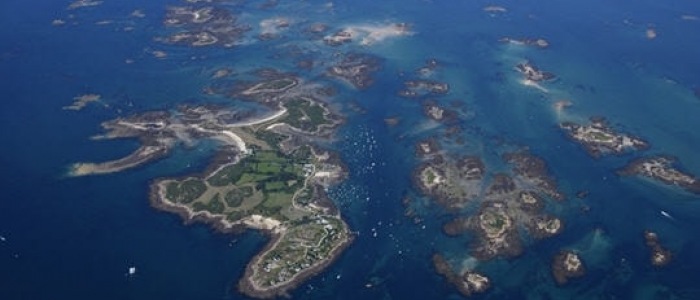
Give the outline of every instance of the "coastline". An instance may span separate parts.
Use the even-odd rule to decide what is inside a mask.
[[[178,215],[183,220],[185,225],[190,225],[196,222],[201,222],[213,226],[218,231],[222,233],[240,233],[249,227],[242,224],[233,224],[229,223],[222,217],[213,216],[208,212],[204,211],[200,212],[194,212],[187,208],[179,205],[175,205],[167,203],[163,200],[161,188],[162,179],[154,179],[149,185],[149,202],[152,207],[160,211],[172,213]]]
[[[290,280],[284,284],[272,287],[261,289],[249,279],[253,277],[255,270],[253,269],[256,262],[260,260],[264,255],[274,248],[281,238],[282,234],[273,233],[269,231],[264,232],[271,235],[271,240],[266,245],[250,262],[246,267],[246,270],[243,276],[239,281],[237,285],[237,290],[242,293],[251,297],[262,299],[269,299],[277,297],[289,297],[288,292],[298,287],[311,278],[323,272],[329,266],[337,260],[353,242],[355,237],[348,230],[348,235],[345,240],[330,252],[328,258],[322,261],[317,264],[306,269],[297,274]]]
[[[238,234],[248,229],[259,230],[270,239],[263,249],[250,260],[243,276],[236,285],[239,292],[254,298],[268,299],[280,296],[289,296],[288,292],[300,286],[310,278],[322,273],[329,266],[339,258],[352,243],[355,237],[348,229],[347,223],[337,213],[332,216],[336,218],[344,225],[346,237],[328,253],[328,257],[298,273],[285,283],[266,288],[260,288],[251,280],[256,271],[255,266],[269,251],[273,250],[283,237],[287,229],[283,225],[275,224],[270,225],[266,222],[262,222],[258,225],[245,219],[238,223],[231,223],[221,216],[215,216],[206,211],[196,212],[184,206],[170,203],[164,198],[162,184],[168,180],[156,179],[149,184],[149,201],[152,207],[160,211],[176,214],[182,219],[185,225],[190,225],[196,222],[200,222],[210,225],[220,232]]]
[[[141,166],[146,163],[160,159],[167,156],[171,150],[167,147],[149,146],[142,146],[127,156],[114,160],[98,163],[83,162],[71,164],[66,175],[69,177],[76,177],[107,174],[114,173]]]

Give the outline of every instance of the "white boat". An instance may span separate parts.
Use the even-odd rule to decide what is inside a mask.
[[[665,218],[673,219],[673,217],[665,211],[661,210],[663,211],[660,212],[662,216],[667,217]]]

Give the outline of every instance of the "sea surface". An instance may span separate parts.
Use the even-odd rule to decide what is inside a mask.
[[[259,9],[260,0],[231,6],[253,29],[239,45],[230,49],[171,46],[155,40],[167,32],[162,24],[166,6],[183,5],[183,1],[106,0],[100,5],[67,11],[68,1],[42,0],[32,1],[2,0],[0,8],[0,299],[246,299],[234,287],[249,260],[265,245],[267,237],[253,230],[240,235],[224,235],[203,224],[185,225],[179,217],[150,208],[146,192],[152,179],[203,171],[217,147],[209,142],[179,148],[168,158],[120,173],[75,178],[67,176],[69,166],[74,162],[111,160],[126,155],[138,147],[137,140],[92,141],[103,121],[144,111],[170,109],[181,103],[221,103],[244,107],[248,104],[201,93],[213,71],[225,66],[242,73],[265,67],[296,72],[294,49],[327,67],[337,51],[367,53],[381,58],[382,66],[372,87],[360,92],[317,71],[299,71],[300,77],[335,87],[338,91],[331,104],[348,118],[329,147],[339,152],[351,171],[348,180],[329,191],[358,239],[330,268],[293,291],[294,299],[461,299],[456,289],[434,273],[430,259],[433,253],[443,253],[455,268],[473,268],[489,276],[494,287],[474,299],[700,299],[697,276],[700,271],[700,197],[641,178],[619,178],[614,172],[636,156],[665,153],[678,157],[684,170],[700,176],[700,100],[692,91],[700,86],[700,20],[682,16],[700,16],[700,2],[684,1],[451,1],[426,0],[325,2],[280,0],[275,9]],[[489,166],[499,167],[498,156],[508,149],[526,149],[545,160],[568,200],[547,206],[547,210],[563,218],[567,226],[561,235],[542,241],[528,241],[525,253],[516,259],[477,263],[467,255],[470,236],[449,239],[440,232],[442,224],[451,219],[448,213],[416,192],[409,177],[419,162],[413,154],[416,141],[439,134],[441,125],[425,118],[420,101],[397,97],[403,81],[432,57],[441,63],[433,79],[450,83],[451,93],[436,100],[439,104],[460,103],[468,110],[459,119],[466,145],[446,145],[448,152],[482,156]],[[305,38],[294,24],[276,40],[264,42],[254,38],[260,21],[272,17],[287,17],[295,24],[328,23],[334,31],[348,25],[381,26],[401,22],[409,23],[412,35],[387,37],[369,45],[352,44],[338,49]],[[647,139],[653,146],[646,152],[592,159],[581,147],[566,139],[556,125],[563,121],[584,121],[592,116],[605,116],[615,128]],[[549,272],[551,257],[563,248],[577,251],[587,264],[588,275],[565,286],[557,287]],[[670,265],[660,269],[650,266],[642,234],[645,229],[655,230],[674,255]],[[523,85],[513,65],[528,59],[559,78],[543,85],[547,92]],[[77,95],[99,93],[104,101],[77,112],[62,109]],[[543,49],[500,43],[500,37],[546,38],[552,46]],[[402,198],[412,196],[421,223],[405,217]],[[508,8],[506,13],[486,13],[482,7],[493,4]],[[574,105],[562,111],[553,110],[554,102],[566,99]],[[384,118],[400,117],[398,126],[386,126]],[[649,40],[644,32],[653,27],[658,37]],[[129,17],[136,8],[144,12],[145,18]],[[153,51],[167,51],[166,59],[154,58]],[[591,194],[579,200],[574,195],[583,189]],[[63,26],[51,26],[55,18],[67,21]]]

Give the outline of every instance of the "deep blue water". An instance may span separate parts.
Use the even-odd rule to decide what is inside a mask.
[[[461,120],[467,145],[447,148],[458,153],[481,155],[498,169],[497,155],[505,149],[527,146],[535,154],[544,158],[570,200],[547,208],[567,221],[563,235],[532,244],[521,258],[478,264],[477,269],[489,275],[496,287],[478,298],[578,299],[699,299],[695,276],[700,270],[699,197],[647,181],[614,176],[614,171],[639,154],[593,160],[581,148],[567,141],[555,126],[562,120],[582,120],[598,114],[609,118],[615,126],[648,139],[654,146],[647,152],[677,155],[687,171],[700,175],[700,133],[700,101],[691,91],[700,85],[700,21],[681,20],[681,15],[700,15],[700,4],[684,2],[550,1],[527,4],[504,0],[508,13],[492,16],[481,10],[488,2],[413,1],[357,1],[335,4],[331,13],[318,1],[282,1],[275,11],[261,11],[252,2],[241,10],[242,20],[254,25],[266,17],[285,16],[299,23],[326,22],[336,25],[408,22],[415,35],[391,38],[368,47],[351,46],[341,49],[367,52],[384,58],[375,86],[361,93],[312,71],[301,75],[336,86],[339,92],[333,101],[340,108],[353,101],[368,110],[364,115],[347,110],[348,118],[333,146],[350,166],[351,177],[331,192],[358,239],[332,267],[296,290],[293,296],[305,299],[459,299],[456,290],[434,274],[429,257],[438,251],[459,267],[468,256],[466,245],[471,237],[447,238],[440,233],[440,226],[450,218],[427,199],[418,198],[424,222],[417,225],[403,215],[402,197],[407,194],[417,197],[410,185],[410,172],[418,163],[412,155],[415,141],[440,132],[422,117],[420,101],[397,98],[402,72],[408,75],[430,57],[443,63],[435,78],[448,82],[453,90],[438,102],[462,101],[470,113]],[[230,49],[194,49],[162,45],[153,39],[164,34],[161,24],[165,7],[178,1],[108,1],[97,7],[66,11],[67,1],[8,1],[0,2],[0,192],[0,292],[0,299],[242,299],[231,287],[242,275],[245,264],[265,244],[265,236],[252,232],[236,236],[220,234],[203,225],[184,226],[177,216],[156,211],[147,204],[147,184],[154,178],[203,170],[214,150],[207,144],[176,151],[171,157],[131,171],[103,176],[72,178],[63,176],[71,162],[111,160],[138,147],[135,141],[94,142],[89,137],[99,133],[100,122],[125,114],[172,107],[181,102],[222,102],[227,100],[200,94],[212,70],[225,65],[242,72],[263,67],[291,69],[294,58],[273,58],[301,38],[290,29],[281,40],[262,44],[250,36],[248,44]],[[589,275],[565,287],[556,287],[549,273],[550,257],[562,248],[578,250],[588,265]],[[527,58],[559,76],[559,81],[546,84],[548,94],[521,85],[512,65]],[[641,234],[647,228],[658,231],[665,245],[674,252],[674,261],[663,270],[650,267]],[[90,106],[79,113],[60,109],[78,94],[100,93],[111,107]],[[553,46],[544,50],[505,45],[496,41],[502,37],[545,37]],[[320,61],[331,59],[335,50],[314,42],[298,42],[305,54]],[[569,98],[575,105],[558,115],[551,107],[554,101]],[[78,25],[51,26],[52,19],[68,19],[72,13]],[[383,118],[401,116],[400,125],[387,128]],[[643,32],[652,25],[660,36],[648,41]],[[168,59],[156,60],[149,52],[155,50],[168,51]],[[582,201],[571,196],[580,190],[590,190],[590,196]],[[133,9],[143,9],[146,19],[128,18]],[[135,277],[125,276],[131,265],[139,267]],[[108,19],[115,23],[100,26],[93,23]],[[582,204],[590,207],[589,213],[580,213]],[[661,210],[673,215],[673,220],[661,216]]]

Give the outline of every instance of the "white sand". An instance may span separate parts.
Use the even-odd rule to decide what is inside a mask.
[[[221,133],[230,138],[233,142],[239,149],[242,153],[247,153],[247,148],[245,143],[242,138],[239,137],[239,136],[232,132],[227,130],[222,130]]]

